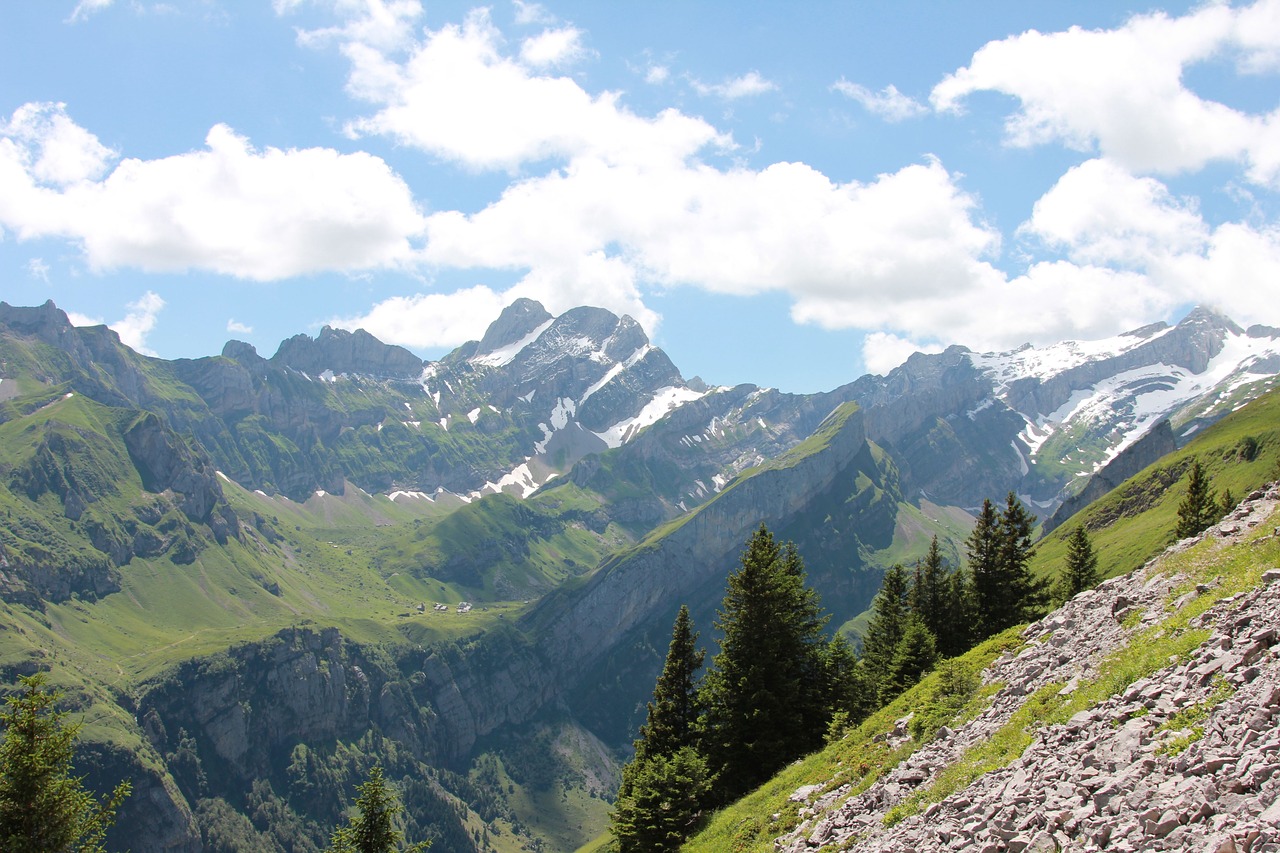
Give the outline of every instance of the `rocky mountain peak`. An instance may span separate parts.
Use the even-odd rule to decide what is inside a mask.
[[[38,307],[12,306],[5,302],[0,301],[0,324],[5,326],[23,335],[35,337],[47,343],[57,345],[73,327],[66,313],[57,307],[52,300],[48,300]]]
[[[352,332],[325,326],[315,340],[306,334],[296,335],[282,342],[271,361],[314,376],[331,370],[334,374],[358,374],[387,379],[416,379],[421,374],[424,361],[402,347],[385,344],[363,329]]]
[[[244,363],[251,363],[264,361],[254,346],[246,342],[235,340],[230,340],[225,344],[221,353],[223,357]]]
[[[554,318],[538,301],[526,298],[519,298],[504,309],[497,319],[490,324],[476,350],[476,354],[486,354],[517,343],[526,338],[541,326]]]

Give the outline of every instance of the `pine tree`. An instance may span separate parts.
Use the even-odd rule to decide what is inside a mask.
[[[991,625],[993,614],[1003,610],[1006,592],[999,562],[999,521],[993,504],[989,499],[985,499],[972,531],[966,541],[969,577],[971,581],[976,623],[972,639],[981,639],[997,632]]]
[[[648,704],[646,723],[641,727],[639,739],[636,743],[636,755],[673,755],[679,748],[695,745],[696,730],[700,714],[697,695],[697,673],[703,663],[705,651],[695,648],[698,635],[694,630],[687,606],[682,605],[673,626],[672,637],[663,669],[655,684],[653,701]]]
[[[688,831],[687,825],[701,810],[709,785],[705,760],[695,751],[700,711],[697,694],[696,674],[703,662],[705,652],[696,648],[697,637],[687,607],[682,605],[675,621],[664,667],[655,684],[654,699],[648,704],[646,721],[635,744],[635,756],[624,768],[610,828],[619,841],[621,852],[669,849],[663,846],[680,831]],[[697,776],[703,784],[668,787],[678,776]],[[683,751],[691,751],[700,763],[695,766],[690,756],[675,757]]]
[[[1187,492],[1177,511],[1178,520],[1173,537],[1178,540],[1196,536],[1218,521],[1217,508],[1206,472],[1197,458],[1192,464],[1190,471]]]
[[[703,744],[711,774],[715,779],[715,798],[720,803],[731,801],[769,778],[786,763],[821,745],[829,712],[822,699],[823,628],[828,618],[822,614],[817,594],[805,585],[803,565],[793,547],[781,548],[763,524],[752,537],[740,559],[740,568],[730,575],[716,626],[724,635],[698,696],[705,710]]]
[[[347,825],[336,830],[331,837],[329,853],[393,853],[402,839],[402,833],[396,828],[395,817],[402,809],[394,792],[385,781],[382,768],[376,765],[371,770],[367,779],[359,788],[359,794],[356,804],[357,814],[352,816]],[[409,853],[426,850],[431,842],[421,842],[408,848]]]
[[[947,595],[948,580],[947,569],[939,548],[936,534],[932,539],[929,550],[923,560],[917,562],[910,598],[912,612],[917,614],[935,637],[940,637],[945,630],[946,625]]]
[[[977,625],[976,639],[983,639],[1030,618],[1046,603],[1045,586],[1032,577],[1028,566],[1032,555],[1032,531],[1035,520],[1014,493],[1009,492],[1004,513],[997,516],[994,507],[989,500],[985,501],[974,529],[966,542],[973,585]]]
[[[965,567],[959,567],[947,578],[947,593],[943,631],[938,634],[939,650],[944,657],[956,657],[971,648],[977,637],[976,624],[977,610],[971,575]]]
[[[923,675],[931,669],[937,660],[936,639],[918,615],[911,613],[906,618],[901,638],[895,648],[888,674],[884,699],[886,703],[920,680]]]
[[[1082,591],[1093,588],[1098,582],[1097,559],[1084,526],[1080,525],[1074,529],[1067,541],[1067,554],[1066,563],[1059,583],[1059,597],[1065,600],[1069,600]]]
[[[707,800],[711,784],[705,759],[692,747],[684,746],[669,755],[653,754],[629,763],[623,770],[623,785],[616,802],[610,829],[617,841],[620,853],[674,853],[695,829],[701,812],[701,804]]]
[[[1235,510],[1237,505],[1236,500],[1229,488],[1223,491],[1219,501],[1218,512],[1218,518],[1220,519],[1226,516]]]
[[[997,632],[1035,617],[1047,603],[1047,587],[1030,573],[1030,561],[1034,554],[1033,531],[1036,517],[1027,510],[1014,492],[1010,491],[1007,497],[1006,508],[1000,519],[1000,542],[998,551],[1001,570],[1007,582],[1007,610]]]
[[[879,591],[872,605],[872,615],[863,638],[863,651],[861,661],[877,697],[882,696],[890,674],[894,654],[904,632],[908,614],[908,586],[905,572],[901,564],[896,564],[886,571]]]
[[[10,853],[97,853],[104,850],[102,843],[119,807],[131,790],[130,782],[122,782],[101,802],[83,788],[82,779],[71,776],[71,764],[80,725],[65,722],[66,713],[55,709],[61,694],[47,688],[44,673],[19,678],[22,691],[8,698],[6,710],[0,713],[0,725],[5,730],[0,745],[0,849]]]

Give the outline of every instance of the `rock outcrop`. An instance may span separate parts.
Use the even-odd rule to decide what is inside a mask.
[[[856,796],[837,782],[804,787],[792,798],[802,803],[802,822],[774,846],[788,853],[817,850],[880,851],[921,850],[1025,851],[1168,850],[1220,853],[1280,850],[1280,569],[1265,570],[1256,589],[1219,591],[1213,581],[1192,586],[1158,557],[1142,569],[1090,589],[1024,631],[1025,647],[998,660],[984,674],[984,682],[999,687],[986,710],[972,722],[940,732]],[[1099,675],[1104,659],[1128,643],[1136,632],[1155,628],[1182,608],[1216,595],[1222,596],[1178,630],[1203,630],[1205,640],[1155,673],[1119,687],[1119,692],[1060,723],[1041,728],[1020,757],[896,822],[885,820],[892,809],[928,787],[970,749],[991,739],[1037,693],[1068,697]],[[1256,548],[1257,538],[1242,544],[1245,535],[1269,530],[1277,521],[1280,485],[1252,494],[1228,519],[1205,534],[1218,547]],[[910,739],[904,724],[888,736],[900,745]],[[1192,539],[1170,550],[1186,550]]]

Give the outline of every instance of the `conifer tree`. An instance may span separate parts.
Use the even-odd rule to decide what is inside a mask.
[[[131,790],[130,782],[121,782],[106,799],[99,801],[83,787],[82,779],[71,776],[71,764],[80,725],[65,722],[66,712],[55,709],[61,693],[47,688],[44,673],[20,678],[21,691],[8,699],[6,709],[0,713],[0,725],[5,730],[0,745],[0,849],[9,853],[95,853],[104,850],[102,843],[119,807]]]
[[[1005,591],[999,560],[999,521],[993,503],[985,498],[974,527],[966,541],[969,577],[971,581],[976,624],[972,639],[978,640],[997,632],[991,625],[992,615],[1004,609]]]
[[[946,626],[947,595],[948,587],[947,569],[939,548],[936,534],[932,539],[929,550],[923,560],[917,562],[910,598],[912,611],[918,615],[926,627],[937,637],[941,636]]]
[[[1204,531],[1218,520],[1217,507],[1206,473],[1200,461],[1196,458],[1191,465],[1188,482],[1187,492],[1177,511],[1178,520],[1173,538],[1179,540],[1195,536]]]
[[[615,805],[610,830],[617,841],[620,853],[674,853],[696,827],[701,811],[701,804],[707,800],[711,786],[706,761],[698,751],[687,745],[668,755],[654,754],[629,763],[623,770],[623,783]]]
[[[687,606],[682,605],[673,626],[672,637],[663,669],[655,684],[653,701],[648,704],[646,723],[641,727],[639,739],[636,743],[636,755],[673,755],[679,748],[695,745],[697,724],[700,714],[697,693],[697,673],[703,663],[705,651],[696,648],[697,634],[694,630]]]
[[[939,650],[944,657],[956,657],[971,648],[977,637],[976,624],[977,612],[971,576],[965,567],[957,567],[947,579],[947,595],[943,630],[938,634]]]
[[[886,703],[920,680],[923,675],[930,670],[937,661],[936,638],[916,613],[909,613],[905,621],[902,636],[895,648],[887,679],[884,699]]]
[[[901,564],[896,564],[886,571],[879,591],[872,604],[872,614],[863,641],[862,663],[878,697],[883,693],[882,689],[889,679],[894,654],[904,632],[908,614],[908,586],[905,572]]]
[[[824,640],[821,632],[828,618],[822,614],[817,594],[805,585],[803,565],[793,547],[780,547],[763,523],[740,557],[740,568],[730,575],[716,627],[724,634],[699,695],[705,711],[703,746],[715,784],[715,799],[721,803],[731,801],[769,778],[787,762],[821,745],[829,710],[822,700],[821,681]]]
[[[371,770],[366,781],[360,786],[356,806],[357,813],[350,818],[348,824],[336,830],[331,837],[329,853],[395,853],[403,835],[395,826],[395,817],[402,809],[395,793],[385,781],[382,768],[376,765]],[[408,847],[408,853],[418,853],[426,850],[431,842],[422,842]]]
[[[1001,571],[1007,580],[1008,588],[1008,611],[998,631],[1032,618],[1047,604],[1047,591],[1045,583],[1034,578],[1030,571],[1030,561],[1034,554],[1033,541],[1033,530],[1036,517],[1028,511],[1014,492],[1010,491],[1007,497],[1006,507],[1000,518],[1000,536],[999,555]]]
[[[1066,563],[1060,579],[1059,597],[1065,600],[1069,600],[1082,591],[1093,588],[1098,582],[1097,559],[1084,526],[1080,525],[1075,528],[1068,539]]]

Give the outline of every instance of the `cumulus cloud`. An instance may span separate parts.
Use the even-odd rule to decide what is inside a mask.
[[[928,108],[919,102],[900,92],[894,85],[890,84],[879,92],[875,92],[859,84],[853,83],[843,78],[831,86],[834,90],[856,101],[870,112],[890,122],[896,122],[919,116],[928,112]]]
[[[744,75],[735,78],[731,78],[719,84],[706,84],[697,80],[691,80],[691,84],[696,92],[704,96],[713,96],[729,100],[735,100],[747,97],[751,97],[777,90],[777,85],[753,70]]]
[[[1059,267],[1070,272],[1093,266],[1132,271],[1121,289],[1109,293],[1105,287],[1080,290],[1080,302],[1092,299],[1091,314],[1103,316],[1115,301],[1138,298],[1135,308],[1147,307],[1149,317],[1163,315],[1177,305],[1195,302],[1217,305],[1241,322],[1267,322],[1273,315],[1274,301],[1259,294],[1276,293],[1280,274],[1280,230],[1273,225],[1258,227],[1231,221],[1212,228],[1199,213],[1195,200],[1175,197],[1164,184],[1150,177],[1135,176],[1110,161],[1096,159],[1072,168],[1035,204],[1031,218],[1018,229],[1021,236],[1040,240],[1050,247],[1065,252],[1071,263]],[[1062,285],[1074,292],[1073,280],[1068,276]]]
[[[156,355],[146,344],[147,335],[155,328],[159,312],[165,307],[165,301],[156,293],[149,291],[138,300],[127,305],[128,312],[124,318],[109,325],[119,336],[123,343],[136,351],[146,355]]]
[[[564,27],[557,29],[548,29],[537,35],[523,40],[520,53],[521,59],[526,65],[541,68],[548,68],[568,65],[578,61],[588,54],[582,40],[582,32],[575,27]]]
[[[396,267],[413,263],[424,220],[406,184],[380,159],[364,153],[345,154],[329,149],[257,149],[225,125],[217,125],[207,134],[206,149],[155,160],[123,159],[104,177],[105,152],[92,135],[71,123],[61,105],[40,104],[21,107],[0,133],[0,224],[15,231],[20,239],[59,236],[78,242],[93,269],[130,267],[151,271],[203,269],[254,280],[274,280],[324,271],[349,271]],[[33,113],[44,117],[35,132],[26,118]]]
[[[455,346],[469,340],[478,340],[504,307],[520,294],[498,293],[483,284],[447,294],[435,293],[396,297],[382,301],[364,315],[331,319],[327,325],[352,330],[362,328],[384,342],[411,347]]]
[[[62,103],[29,103],[19,107],[7,121],[0,121],[0,145],[5,145],[4,153],[18,160],[34,180],[61,187],[101,177],[117,154],[102,144],[93,134],[75,124],[66,113],[66,105]]]
[[[229,319],[227,323],[226,329],[229,333],[240,334],[252,334],[253,327],[233,319]]]
[[[920,343],[894,334],[882,332],[873,332],[865,337],[862,349],[863,362],[868,372],[883,375],[902,364],[914,353],[940,353],[943,348],[937,345]]]
[[[1163,183],[1150,177],[1137,177],[1107,159],[1093,159],[1072,168],[1034,205],[1032,216],[1019,233],[1037,236],[1052,246],[1067,249],[1074,260],[1090,263],[1110,263],[1140,267],[1148,265],[1155,256],[1200,251],[1210,235],[1192,200],[1174,198]]]
[[[353,96],[380,107],[375,113],[347,124],[348,131],[354,135],[377,134],[471,168],[515,170],[525,163],[590,154],[617,162],[657,156],[683,160],[712,142],[729,143],[707,122],[668,109],[653,120],[638,116],[621,106],[618,93],[606,92],[592,96],[571,79],[534,73],[520,62],[501,53],[503,39],[485,10],[476,10],[460,25],[449,25],[430,33],[413,47],[404,63],[366,44],[349,44],[343,49],[353,64],[347,87]]]
[[[147,335],[156,327],[159,313],[165,306],[165,302],[156,292],[148,291],[137,300],[127,304],[125,317],[115,322],[108,324],[101,318],[70,311],[66,313],[72,325],[79,327],[107,325],[120,336],[121,342],[140,353],[154,356],[155,354],[146,344]]]
[[[48,264],[41,258],[36,257],[28,260],[26,267],[29,275],[33,278],[48,283],[50,268]]]
[[[1262,0],[1247,8],[1235,9],[1223,4],[1207,4],[1180,18],[1159,13],[1137,16],[1113,30],[1086,30],[1079,27],[1047,35],[1033,30],[982,46],[967,65],[937,83],[930,96],[935,109],[959,112],[970,93],[993,90],[1017,98],[1020,107],[1005,121],[1006,141],[1013,146],[1027,147],[1056,141],[1082,151],[1095,151],[1137,173],[1172,173],[1199,169],[1212,161],[1246,162],[1253,180],[1272,184],[1280,174],[1280,159],[1276,153],[1280,111],[1264,115],[1248,114],[1195,94],[1183,81],[1187,69],[1227,52],[1236,52],[1243,66],[1256,70],[1272,68],[1280,51],[1275,46],[1280,30],[1280,0]]]

